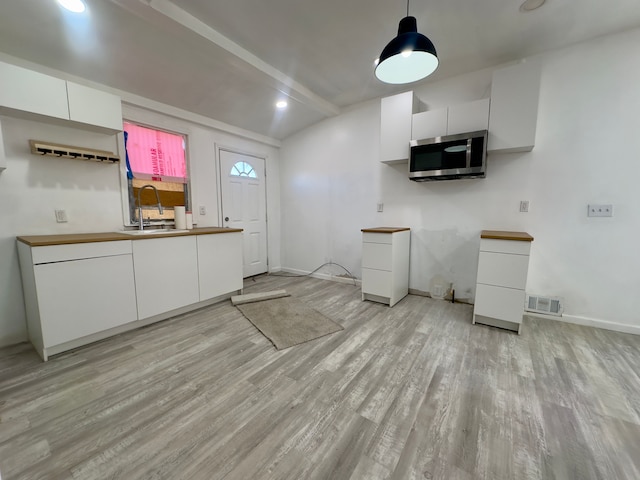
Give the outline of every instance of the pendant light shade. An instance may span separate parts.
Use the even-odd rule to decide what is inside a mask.
[[[389,42],[382,52],[375,70],[375,75],[380,81],[391,84],[402,84],[414,82],[423,79],[435,71],[439,63],[434,45],[427,37],[417,32],[417,22],[415,17],[407,16],[400,21],[397,36]]]

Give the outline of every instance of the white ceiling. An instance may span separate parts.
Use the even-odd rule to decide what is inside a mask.
[[[54,0],[0,0],[0,52],[199,114],[279,140],[354,103],[408,89],[379,83],[373,75],[373,62],[387,42],[395,36],[399,20],[406,14],[406,2],[399,0],[157,0],[86,0],[89,14],[79,15],[63,11]],[[520,0],[413,0],[409,13],[418,19],[418,30],[434,42],[441,62],[438,70],[427,82],[514,60],[606,34],[640,26],[640,0],[548,0],[542,8],[528,13],[519,12]],[[290,97],[288,110],[276,113],[273,103],[285,93]]]

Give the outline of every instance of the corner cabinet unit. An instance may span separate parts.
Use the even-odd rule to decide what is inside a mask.
[[[520,329],[524,312],[525,292],[529,261],[530,248],[533,237],[525,232],[491,231],[486,230],[481,232],[481,238],[474,310],[472,323],[479,323],[516,331],[520,334]]]
[[[380,227],[376,228],[363,229],[362,278],[362,300],[369,300],[387,304],[391,307],[408,294],[409,275],[410,229],[405,227]]]
[[[418,111],[419,101],[411,91],[380,99],[381,101],[380,146],[380,161],[389,164],[407,162],[409,158],[409,145],[412,133],[412,115]]]
[[[242,230],[216,227],[194,229],[186,233],[148,234],[132,236],[120,233],[103,233],[18,237],[17,245],[21,269],[29,338],[43,360],[56,354],[221,301],[242,290]]]

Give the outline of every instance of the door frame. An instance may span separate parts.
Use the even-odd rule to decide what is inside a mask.
[[[231,153],[243,155],[262,160],[264,163],[264,188],[265,194],[264,198],[265,208],[265,225],[266,259],[267,273],[270,273],[269,252],[269,222],[267,172],[267,163],[268,155],[244,150],[236,147],[215,143],[215,157],[217,180],[216,184],[217,188],[217,209],[218,225],[224,226],[223,217],[222,182],[221,157],[220,152],[225,151]]]

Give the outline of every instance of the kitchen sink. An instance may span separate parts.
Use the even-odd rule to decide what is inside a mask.
[[[122,230],[115,232],[117,233],[136,236],[137,235],[163,235],[188,232],[188,230],[184,229],[151,229],[147,230]]]

